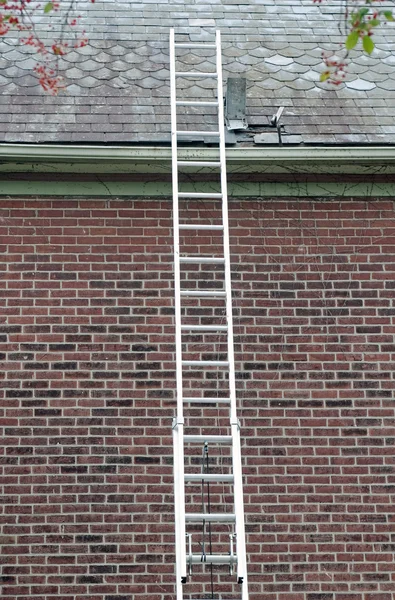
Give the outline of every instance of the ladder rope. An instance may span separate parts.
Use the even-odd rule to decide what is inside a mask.
[[[207,474],[210,472],[209,463],[209,456],[208,443],[206,442],[203,447],[202,466],[202,472]],[[214,599],[214,590],[213,569],[213,565],[214,564],[210,563],[210,576],[211,598]],[[208,524],[209,550],[209,554],[212,555],[213,554],[212,547],[212,532],[211,523],[209,520]],[[211,512],[210,489],[210,483],[211,482],[207,481],[207,513],[210,514]],[[202,551],[204,554],[204,560],[201,561],[206,563],[205,542],[205,529],[206,531],[205,521],[203,521]],[[204,512],[204,480],[202,480],[202,512]]]
[[[205,541],[205,536],[206,522],[204,519],[202,522],[202,543],[201,541],[202,553],[201,562],[206,562]],[[201,486],[201,508],[202,514],[205,514],[204,490],[204,479],[202,479]],[[205,472],[205,454],[207,445],[207,441],[203,446],[202,461],[202,476]]]

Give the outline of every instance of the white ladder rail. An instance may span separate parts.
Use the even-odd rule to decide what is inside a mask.
[[[224,119],[221,48],[221,32],[216,32],[215,44],[201,43],[175,43],[175,32],[170,30],[171,136],[172,144],[173,217],[174,237],[175,326],[176,332],[176,379],[177,415],[173,422],[175,514],[176,544],[176,581],[177,600],[183,600],[183,584],[187,579],[186,523],[234,523],[237,553],[233,556],[232,545],[230,554],[207,555],[207,564],[230,564],[232,572],[234,563],[237,571],[237,581],[241,586],[241,600],[248,600],[247,566],[245,544],[240,433],[240,427],[237,418],[235,377],[230,255]],[[227,482],[233,485],[234,496],[233,511],[226,513],[187,513],[185,505],[185,482]],[[184,403],[191,402],[213,404],[222,402],[228,404],[230,419],[229,423],[231,435],[184,435]],[[231,446],[232,464],[232,473],[228,475],[205,474],[199,473],[185,474],[184,459],[184,446],[189,443],[200,443],[227,444]],[[183,367],[227,367],[229,378],[228,398],[183,397]],[[189,331],[224,331],[227,335],[227,360],[198,361],[182,359],[182,334]],[[181,318],[181,299],[186,296],[207,297],[218,295],[225,299],[226,325],[193,325],[183,324]],[[180,229],[217,229],[223,232],[223,257],[195,256],[180,256]],[[180,264],[219,263],[223,265],[224,291],[220,290],[181,290]],[[183,198],[207,198],[222,200],[222,225],[196,225],[179,222],[179,201]],[[178,169],[189,166],[220,168],[221,193],[179,192]],[[218,129],[214,131],[177,130],[176,106],[207,106],[218,107]],[[178,161],[178,136],[206,136],[218,138],[219,161]],[[216,48],[216,71],[212,73],[176,71],[175,48]],[[209,77],[217,79],[217,97],[215,101],[204,101],[176,100],[176,77]],[[192,555],[189,549],[190,564],[201,562],[201,555]]]
[[[175,38],[174,29],[170,29],[170,80],[171,102],[171,128],[172,162],[173,217],[174,257],[175,313],[176,379],[177,415],[173,422],[174,474],[174,484],[176,539],[176,582],[177,600],[182,600],[183,591],[182,586],[187,577],[185,540],[186,536],[185,513],[184,462],[184,439],[183,394],[182,359],[182,348],[181,319],[180,272],[179,213],[178,178],[177,126],[176,99],[175,50]]]
[[[232,294],[230,255],[229,222],[225,147],[224,110],[223,103],[219,101],[219,107],[218,111],[220,138],[221,185],[222,199],[223,239],[225,263],[226,319],[228,327],[227,341],[228,345],[230,404],[230,419],[232,434],[232,459],[234,478],[234,500],[236,539],[237,571],[237,578],[242,587],[242,600],[248,600],[248,588],[245,539],[244,509],[241,458],[240,429],[237,415],[235,378],[234,341],[232,303]],[[217,50],[216,54],[218,79],[218,100],[223,98],[222,62],[221,53],[221,35],[218,29],[216,35],[216,42]]]

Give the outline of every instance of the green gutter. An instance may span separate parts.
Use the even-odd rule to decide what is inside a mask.
[[[125,197],[135,196],[148,197],[171,197],[171,149],[167,147],[0,144],[0,196],[36,196]],[[229,192],[233,197],[378,197],[395,197],[395,146],[349,147],[277,147],[231,147],[227,148],[227,161]],[[212,177],[207,176],[207,169],[189,168],[185,176],[180,175],[185,191],[214,191]],[[197,161],[215,159],[218,151],[209,147],[180,148],[179,155],[180,159]]]
[[[98,172],[119,172],[119,167],[138,164],[150,166],[150,172],[154,164],[159,166],[159,171],[170,170],[171,152],[170,147],[116,146],[44,145],[14,144],[0,144],[0,166],[2,171],[14,164],[39,163],[46,163],[49,171],[53,170],[50,166],[58,163],[79,164],[88,164]],[[280,146],[263,147],[256,146],[252,147],[227,147],[227,159],[230,171],[236,166],[238,172],[251,172],[251,166],[268,165],[276,165],[289,168],[291,166],[302,172],[311,171],[311,165],[327,166],[329,164],[344,165],[362,165],[374,168],[381,164],[395,165],[395,146],[373,146],[369,147],[345,146],[331,147]],[[216,156],[216,150],[204,146],[194,148],[180,148],[180,156],[184,159],[208,159]]]

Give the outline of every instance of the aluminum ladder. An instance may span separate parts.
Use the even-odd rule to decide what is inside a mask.
[[[174,30],[170,30],[170,43],[171,128],[174,250],[176,376],[177,413],[173,421],[175,517],[176,561],[176,584],[177,600],[183,600],[187,581],[191,576],[192,566],[202,562],[211,565],[228,565],[230,573],[236,575],[236,595],[241,600],[248,600],[247,572],[241,460],[240,427],[236,410],[234,350],[228,212],[221,48],[221,36],[218,30],[213,43],[176,43]],[[226,483],[232,491],[233,505],[228,512],[190,512],[186,503],[186,487],[189,482],[216,483]],[[203,455],[208,446],[228,448],[231,473],[226,474],[194,472],[185,473],[185,450],[195,444],[203,446]],[[185,337],[195,332],[215,332],[225,336],[226,360],[189,360],[185,360],[183,346]],[[184,383],[185,370],[192,367],[202,371],[206,369],[218,369],[226,371],[223,376],[227,383],[226,397],[219,397],[218,393],[209,397],[184,393]],[[232,529],[228,551],[215,554],[204,550],[198,553],[192,551],[191,535],[186,529],[198,523],[220,526],[225,524]],[[219,404],[226,409],[227,435],[193,435],[187,432],[193,425],[193,418],[186,419],[185,411],[193,405],[203,406],[202,411]],[[183,304],[186,299],[195,299],[198,303],[202,297],[206,300],[222,298],[224,316],[223,323],[191,325],[183,321]],[[206,235],[214,231],[220,232],[221,244],[221,256],[185,256],[180,239],[188,231],[201,232]],[[179,172],[186,167],[196,167],[219,175],[219,192],[180,192],[179,187]],[[196,269],[205,268],[199,265],[217,265],[221,266],[222,290],[185,290],[185,278],[181,281],[181,274],[192,267]],[[215,107],[216,123],[212,130],[200,131],[177,129],[177,110],[180,106],[196,108]],[[186,72],[176,70],[178,49],[192,49],[201,48],[215,53],[216,70],[212,73],[193,70]],[[180,220],[180,210],[188,199],[215,201],[221,206],[219,224],[202,224],[196,222],[189,216]],[[179,140],[210,138],[218,153],[218,159],[214,161],[179,160]],[[177,97],[177,83],[183,78],[211,78],[214,83],[214,100],[193,100]],[[187,595],[192,600],[201,594],[207,597],[204,587],[196,594],[199,577],[193,576],[193,591]],[[222,571],[216,578],[216,585],[220,587],[224,579]]]

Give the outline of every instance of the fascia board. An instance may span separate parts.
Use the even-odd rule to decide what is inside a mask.
[[[26,170],[30,172],[53,172],[66,170],[80,172],[84,164],[86,173],[154,172],[169,172],[171,168],[171,147],[59,145],[0,144],[0,171],[5,172]],[[318,167],[318,172],[345,172],[362,171],[366,174],[377,171],[378,166],[386,165],[389,172],[394,172],[391,166],[395,168],[395,146],[304,146],[282,147],[277,146],[264,148],[250,147],[228,147],[226,151],[228,170],[240,173],[267,171],[269,166],[273,172],[280,172],[285,168],[297,173],[313,172]],[[183,147],[178,150],[180,158],[186,160],[207,160],[216,156],[217,150],[213,148],[199,147]]]

